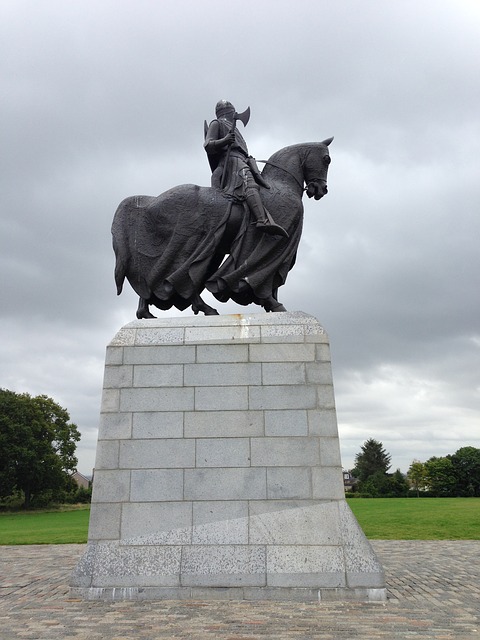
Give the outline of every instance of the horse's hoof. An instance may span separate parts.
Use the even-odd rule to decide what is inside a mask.
[[[209,307],[204,310],[204,315],[207,316],[220,315],[218,311],[215,309],[211,307]]]
[[[282,303],[279,303],[275,304],[270,304],[264,305],[265,311],[268,312],[287,312],[287,310]]]
[[[199,315],[198,314],[201,310],[203,312],[205,316],[219,315],[218,311],[215,309],[206,304],[201,305],[193,304],[192,305],[192,310],[194,314],[195,315]]]
[[[136,315],[137,319],[155,319],[156,317],[148,311],[143,311],[145,312],[137,312]]]

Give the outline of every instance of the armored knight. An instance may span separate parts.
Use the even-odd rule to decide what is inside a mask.
[[[240,119],[246,126],[250,112],[249,108],[242,114],[237,114],[233,105],[229,101],[221,100],[216,104],[216,113],[217,119],[213,120],[206,129],[204,147],[207,153],[212,171],[212,187],[220,189],[228,196],[237,201],[246,202],[255,222],[256,228],[270,235],[279,235],[288,238],[288,233],[284,228],[276,224],[271,216],[262,203],[259,185],[269,190],[269,185],[264,181],[253,157],[249,155],[245,140],[236,126],[236,120]]]

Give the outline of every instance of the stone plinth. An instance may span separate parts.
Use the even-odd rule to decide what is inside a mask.
[[[71,578],[73,592],[89,599],[158,599],[213,598],[322,600],[339,599],[386,599],[383,569],[345,501],[340,457],[328,337],[316,319],[302,312],[290,313],[173,318],[135,321],[122,328],[107,348],[102,406],[87,549]]]

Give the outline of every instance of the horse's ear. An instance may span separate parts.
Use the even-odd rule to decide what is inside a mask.
[[[329,146],[330,144],[334,139],[334,137],[332,137],[327,139],[320,143],[326,146]]]

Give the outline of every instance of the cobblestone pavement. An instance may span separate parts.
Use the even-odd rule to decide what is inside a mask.
[[[0,640],[22,639],[49,640],[74,638],[78,640],[136,640],[187,639],[191,640],[314,639],[387,639],[443,640],[462,638],[480,638],[480,541],[372,541],[385,567],[389,599],[387,603],[305,603],[214,601],[113,602],[109,603],[82,601],[69,595],[68,583],[71,572],[84,549],[83,545],[0,546]]]

